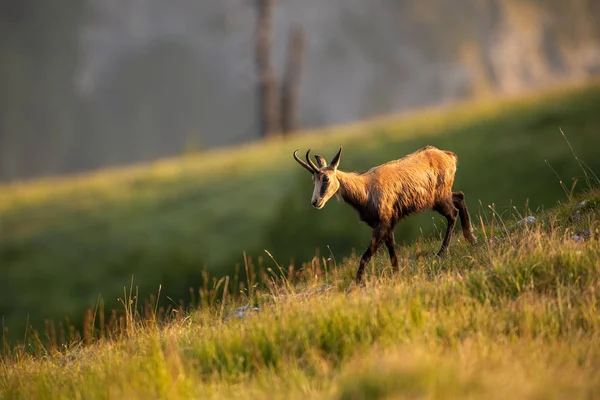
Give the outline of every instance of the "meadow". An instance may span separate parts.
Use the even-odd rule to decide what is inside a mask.
[[[79,399],[234,399],[391,399],[412,398],[435,399],[563,399],[593,399],[600,396],[600,191],[595,188],[548,211],[533,213],[534,223],[519,223],[519,216],[502,218],[494,212],[481,218],[478,225],[479,244],[474,247],[456,239],[447,257],[438,258],[431,255],[440,243],[432,239],[421,239],[404,249],[400,272],[392,275],[386,255],[377,256],[368,268],[365,288],[351,285],[358,259],[354,256],[339,261],[315,258],[294,274],[273,275],[268,285],[249,291],[235,301],[226,290],[216,299],[209,290],[197,308],[173,315],[167,323],[157,323],[152,310],[148,318],[141,318],[131,290],[123,295],[126,320],[117,336],[59,346],[37,346],[9,351],[0,360],[0,398]],[[230,313],[245,303],[258,308],[240,318]],[[574,240],[573,235],[588,230],[584,240]]]
[[[491,204],[502,217],[516,212],[541,211],[568,197],[559,183],[558,173],[569,192],[576,177],[575,192],[586,187],[585,177],[560,132],[561,127],[578,155],[595,171],[600,171],[600,114],[600,84],[594,83],[511,99],[478,101],[400,116],[393,116],[302,134],[292,138],[231,149],[212,151],[144,165],[73,176],[0,186],[0,312],[10,340],[23,337],[27,323],[42,331],[46,317],[58,320],[67,317],[80,328],[86,308],[96,308],[100,296],[108,309],[119,306],[118,299],[134,275],[140,298],[156,293],[160,284],[163,304],[177,304],[179,299],[190,301],[196,289],[206,283],[202,270],[217,278],[239,272],[239,280],[245,281],[245,262],[268,268],[274,266],[265,249],[285,268],[311,261],[314,254],[341,259],[363,250],[370,233],[348,206],[332,201],[320,212],[310,206],[312,181],[291,157],[297,147],[303,152],[309,147],[329,159],[340,146],[344,146],[341,168],[347,170],[365,170],[376,164],[401,157],[427,144],[454,151],[460,159],[455,188],[464,191],[472,215],[488,212]],[[399,242],[408,246],[420,237],[438,237],[445,223],[438,215],[431,213],[404,221],[395,232]]]

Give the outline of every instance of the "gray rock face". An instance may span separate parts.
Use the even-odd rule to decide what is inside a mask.
[[[254,57],[256,13],[253,0],[71,0],[58,6],[26,0],[27,21],[1,16],[6,32],[0,85],[7,88],[0,104],[3,125],[0,152],[0,180],[79,171],[153,160],[198,150],[258,140],[255,61]],[[273,60],[277,78],[281,78],[285,63],[289,29],[299,24],[306,32],[306,50],[300,82],[298,118],[300,128],[310,128],[360,120],[378,115],[401,112],[494,93],[513,94],[561,82],[576,81],[600,75],[600,1],[566,2],[562,0],[424,0],[415,2],[392,0],[277,0],[274,12]],[[21,107],[31,98],[36,100],[25,118]]]
[[[597,23],[594,4],[564,7],[561,2],[512,2],[460,0],[431,0],[413,3],[393,0],[364,1],[360,0],[279,0],[275,6],[273,51],[277,73],[281,77],[286,51],[288,30],[295,23],[305,28],[307,41],[307,50],[301,85],[299,118],[303,127],[346,122],[384,113],[394,112],[468,97],[482,90],[515,93],[567,78],[579,79],[600,72],[600,34],[593,29]],[[256,137],[254,109],[254,86],[255,82],[253,44],[255,17],[254,3],[235,0],[171,0],[88,0],[87,20],[82,29],[81,44],[83,55],[77,81],[82,95],[94,97],[105,81],[109,81],[123,58],[149,48],[161,41],[170,41],[186,47],[197,56],[204,76],[188,78],[199,79],[209,87],[211,82],[219,82],[218,88],[198,95],[198,105],[219,104],[193,128],[202,134],[203,143],[210,146],[249,140]],[[567,29],[572,25],[581,29]]]

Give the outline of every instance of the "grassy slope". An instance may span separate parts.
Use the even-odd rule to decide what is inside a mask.
[[[536,224],[529,226],[517,225],[513,219],[489,220],[479,228],[480,237],[499,237],[497,242],[482,241],[476,248],[458,242],[442,260],[429,256],[404,260],[401,275],[390,277],[386,257],[377,257],[369,270],[366,288],[349,290],[357,259],[350,259],[333,268],[331,264],[313,265],[293,280],[280,282],[269,289],[252,293],[249,300],[260,306],[260,312],[246,319],[221,322],[220,317],[237,305],[227,302],[190,313],[163,328],[133,324],[123,339],[111,342],[100,341],[89,347],[74,345],[63,353],[51,352],[39,358],[17,353],[0,361],[0,398],[80,398],[93,399],[202,398],[363,399],[392,398],[589,399],[600,394],[600,240],[600,190],[584,195],[588,202],[581,209],[577,200],[538,215]],[[433,252],[439,243],[420,240],[408,253]],[[581,229],[589,229],[597,238],[580,244],[569,237]]]
[[[477,213],[480,200],[484,206],[493,202],[501,208],[512,203],[521,207],[529,197],[531,207],[550,206],[564,196],[545,159],[566,179],[581,174],[557,129],[560,124],[580,156],[596,170],[600,169],[597,149],[600,145],[600,84],[582,88],[532,96],[517,100],[472,103],[439,111],[429,111],[405,118],[395,117],[334,129],[328,136],[317,133],[279,142],[221,151],[122,170],[107,171],[88,176],[0,187],[0,312],[13,332],[22,332],[27,316],[34,324],[46,317],[79,317],[84,306],[94,306],[99,292],[112,305],[133,273],[143,293],[154,292],[160,283],[164,293],[176,298],[186,296],[188,287],[199,285],[203,266],[218,274],[229,273],[236,262],[242,262],[242,250],[258,256],[267,247],[279,261],[304,260],[318,247],[330,246],[338,259],[355,247],[361,251],[369,231],[347,206],[332,202],[320,213],[309,207],[311,184],[306,174],[290,157],[294,149],[312,147],[328,157],[342,144],[345,148],[342,168],[362,170],[380,162],[398,158],[428,143],[456,151],[461,159],[455,187],[466,192],[472,215]],[[411,242],[422,231],[432,232],[431,214],[407,220],[397,231],[397,237]]]

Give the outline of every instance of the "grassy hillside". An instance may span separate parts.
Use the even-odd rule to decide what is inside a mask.
[[[600,194],[597,190],[545,213],[536,213],[534,224],[518,224],[516,218],[489,218],[479,225],[480,244],[475,247],[456,242],[448,256],[441,259],[428,255],[414,257],[421,251],[431,255],[439,243],[423,239],[405,250],[401,273],[391,277],[385,255],[377,257],[368,270],[366,288],[355,288],[351,283],[358,260],[354,257],[337,263],[317,260],[293,278],[274,281],[268,289],[253,291],[238,305],[225,296],[189,313],[180,315],[164,328],[135,318],[131,308],[119,340],[99,340],[89,346],[75,343],[62,350],[38,347],[36,356],[17,350],[0,360],[0,398],[36,398],[137,399],[158,398],[385,399],[405,398],[590,399],[600,394],[600,302],[597,294],[600,283]],[[246,303],[258,306],[259,310],[240,319],[226,317],[233,308]],[[580,230],[590,231],[590,238],[581,242],[570,238]]]
[[[48,180],[0,187],[0,312],[11,331],[21,337],[27,320],[38,328],[45,317],[60,318],[67,316],[78,323],[85,307],[94,307],[100,293],[109,307],[116,306],[116,299],[133,274],[140,288],[140,298],[162,286],[163,293],[175,299],[189,299],[188,288],[200,286],[204,267],[216,275],[231,274],[235,265],[244,263],[243,250],[255,259],[267,248],[284,266],[292,258],[299,262],[309,260],[316,248],[333,253],[339,260],[356,247],[360,252],[368,240],[369,231],[348,207],[332,200],[323,211],[314,210],[309,203],[312,190],[310,176],[291,159],[293,150],[311,147],[329,159],[340,145],[345,148],[341,169],[361,171],[381,162],[401,157],[428,143],[456,152],[460,159],[455,188],[465,191],[470,209],[474,216],[492,202],[503,215],[514,205],[535,209],[551,206],[566,197],[547,161],[570,187],[572,177],[582,178],[582,173],[557,128],[562,127],[579,156],[595,170],[600,170],[600,160],[597,156],[600,145],[600,83],[512,100],[478,102],[406,116],[392,117],[298,136],[289,140],[213,152],[147,165],[78,177]],[[432,213],[405,221],[397,230],[397,237],[406,244],[422,234],[436,233],[444,226],[441,218]]]

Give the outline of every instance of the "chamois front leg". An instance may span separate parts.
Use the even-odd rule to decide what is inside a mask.
[[[355,279],[355,281],[357,284],[361,283],[364,272],[365,267],[380,246],[381,242],[387,234],[388,230],[377,227],[373,231],[371,242],[362,256],[360,262]]]

